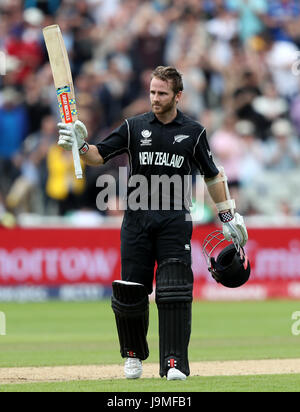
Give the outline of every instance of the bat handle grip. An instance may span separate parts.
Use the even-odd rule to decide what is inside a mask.
[[[73,158],[75,173],[77,179],[82,179],[83,175],[81,165],[79,152],[77,140],[75,135],[74,126],[72,123],[72,129],[74,140],[73,138],[73,143],[72,150]]]

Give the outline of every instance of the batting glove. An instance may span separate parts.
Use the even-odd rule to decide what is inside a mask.
[[[74,140],[76,138],[78,147],[80,153],[83,154],[88,150],[88,146],[85,140],[88,136],[88,133],[86,127],[82,121],[76,120],[74,124],[57,123],[57,126],[59,130],[59,136],[58,145],[67,150],[71,152]]]
[[[225,238],[229,241],[234,240],[232,241],[237,242],[242,247],[245,245],[248,239],[248,235],[246,227],[244,223],[244,219],[240,214],[236,213],[232,216],[231,212],[222,212],[218,214],[223,225],[223,234]]]

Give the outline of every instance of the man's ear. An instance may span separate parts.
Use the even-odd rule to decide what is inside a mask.
[[[176,94],[176,99],[175,97],[176,103],[178,103],[182,96],[182,93],[184,92],[180,91]]]

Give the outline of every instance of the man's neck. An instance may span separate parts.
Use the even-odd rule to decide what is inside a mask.
[[[155,115],[160,122],[164,124],[170,123],[176,118],[177,114],[177,108],[175,108],[175,109],[169,112],[159,115],[160,114],[155,114]]]

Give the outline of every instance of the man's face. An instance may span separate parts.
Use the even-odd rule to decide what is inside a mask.
[[[162,115],[172,110],[176,105],[180,97],[181,93],[180,91],[176,96],[172,88],[172,81],[168,80],[169,81],[164,81],[160,79],[154,77],[150,84],[150,99],[153,113]]]

